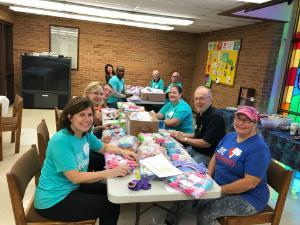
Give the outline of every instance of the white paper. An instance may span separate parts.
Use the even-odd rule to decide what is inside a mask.
[[[168,159],[162,154],[160,154],[155,156],[146,158],[147,159],[140,160],[140,163],[147,167],[150,170],[156,175],[161,178],[166,177],[178,175],[184,173],[178,169],[170,163]]]

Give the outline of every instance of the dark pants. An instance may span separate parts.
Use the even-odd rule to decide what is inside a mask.
[[[94,129],[93,133],[98,139],[102,139],[102,134],[104,129],[102,128],[96,128],[98,129]]]
[[[68,195],[61,201],[55,205],[47,209],[37,209],[37,212],[44,217],[52,220],[63,221],[79,221],[99,218],[100,216],[100,221],[99,225],[117,225],[117,223],[120,211],[120,207],[118,204],[114,204],[108,201],[107,197],[106,184],[98,182],[88,184],[81,184],[79,189],[75,190]]]
[[[88,171],[101,171],[105,169],[104,166],[105,168],[105,159],[103,154],[97,152],[91,151],[89,155],[89,160]]]

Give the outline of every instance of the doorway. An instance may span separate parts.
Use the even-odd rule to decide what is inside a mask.
[[[13,43],[12,24],[5,22],[0,20],[0,95],[5,95],[10,101],[12,104],[14,97],[14,90],[13,57]]]

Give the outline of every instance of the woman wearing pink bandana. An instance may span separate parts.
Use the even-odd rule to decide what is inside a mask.
[[[243,106],[238,109],[234,116],[234,120],[233,124],[235,131],[226,135],[219,143],[209,164],[209,173],[221,187],[222,194],[221,198],[204,201],[200,199],[199,203],[200,207],[198,216],[200,223],[197,225],[212,225],[218,217],[249,215],[255,214],[263,210],[266,206],[269,199],[269,190],[267,186],[267,170],[269,166],[271,158],[270,151],[263,138],[260,134],[257,134],[257,124],[259,120],[258,112],[255,108],[248,106]]]

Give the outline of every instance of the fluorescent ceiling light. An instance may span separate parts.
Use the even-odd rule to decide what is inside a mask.
[[[235,0],[238,1],[244,2],[255,3],[259,4],[270,1],[272,0]]]
[[[71,4],[59,2],[39,0],[0,0],[0,2],[9,4],[14,5],[34,8],[45,9],[66,12],[86,15],[95,16],[99,16],[103,18],[108,18],[128,20],[136,21],[141,22],[161,24],[172,25],[181,25],[185,26],[193,23],[193,21],[189,19],[165,16],[146,14],[130,12],[103,8],[87,6],[83,5]]]
[[[59,17],[67,18],[72,19],[82,20],[95,22],[106,23],[122,25],[133,26],[137,27],[154,29],[167,30],[173,30],[174,28],[175,27],[163,25],[138,22],[130,21],[124,21],[120,20],[97,17],[83,15],[66,13],[39,9],[23,7],[15,6],[10,6],[9,8],[14,11],[26,13],[30,13],[39,15],[43,15]]]

